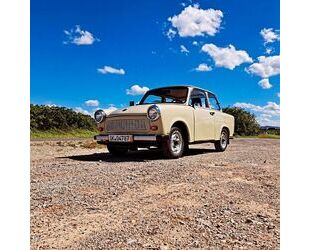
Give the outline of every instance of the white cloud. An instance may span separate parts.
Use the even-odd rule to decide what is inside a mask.
[[[267,118],[262,116],[263,115],[260,115],[256,117],[257,122],[262,126],[271,126],[280,127],[280,118],[278,117]]]
[[[277,104],[273,102],[266,102],[268,103],[264,106],[260,106],[249,103],[235,103],[233,106],[242,108],[248,110],[252,112],[256,115],[256,119],[259,123],[261,125],[279,126],[280,124],[280,106]]]
[[[58,105],[53,103],[49,101],[44,104],[45,105],[49,107],[58,107]]]
[[[211,69],[213,68],[204,63],[200,64],[194,69],[199,72],[205,72],[213,70]]]
[[[192,43],[194,46],[198,46],[198,42],[197,41],[193,41]]]
[[[80,107],[76,107],[74,110],[75,112],[80,113],[87,115],[91,115],[92,114],[88,111]]]
[[[117,108],[113,106],[111,106],[107,108],[102,108],[103,111],[107,114],[109,114],[114,111],[118,109]]]
[[[247,72],[259,76],[263,78],[267,78],[280,74],[280,56],[278,55],[276,56],[272,56],[268,57],[262,56],[258,57],[258,62],[251,65],[246,69]]]
[[[96,41],[101,41],[97,38],[95,38],[93,34],[88,31],[84,30],[81,29],[79,25],[76,25],[75,29],[71,29],[70,31],[66,30],[64,30],[65,35],[66,35],[68,40],[63,43],[67,44],[70,43],[78,45],[90,45],[94,43]]]
[[[266,110],[274,112],[279,114],[280,110],[280,105],[279,105],[274,102],[267,102],[267,105],[263,106],[263,109]]]
[[[187,53],[185,54],[189,53],[189,51],[184,45],[180,45],[180,49],[181,53]]]
[[[260,86],[264,89],[270,89],[272,86],[272,84],[270,83],[268,78],[265,78],[263,79],[258,82],[259,86]]]
[[[119,108],[116,108],[113,104],[109,104],[110,106],[106,108],[98,107],[94,109],[90,112],[88,113],[93,117],[94,117],[94,113],[98,110],[100,109],[104,111],[107,115],[114,111],[118,109]]]
[[[280,113],[280,106],[274,102],[266,102],[268,103],[264,106],[260,106],[249,103],[240,103],[238,102],[233,105],[236,107],[238,107],[250,110],[255,112],[272,115],[279,115]]]
[[[263,118],[272,118],[272,115],[268,114],[261,114],[260,116]]]
[[[97,100],[87,100],[86,102],[85,100],[85,105],[88,106],[95,107],[99,106],[99,101]]]
[[[122,69],[117,69],[110,66],[104,66],[103,68],[99,68],[97,69],[98,71],[99,72],[103,74],[118,74],[123,75],[125,74],[125,70],[121,68]]]
[[[212,58],[214,61],[216,66],[220,67],[224,67],[229,69],[232,70],[237,66],[238,66],[243,63],[250,63],[254,61],[252,59],[245,50],[236,50],[234,46],[232,45],[228,45],[230,46],[223,48],[215,46],[217,45],[211,44],[206,44],[202,46],[202,51],[209,54]]]
[[[141,87],[138,85],[134,85],[129,88],[131,89],[126,89],[126,94],[129,95],[142,95],[149,90],[149,88],[144,86],[142,87]]]
[[[275,50],[271,47],[267,47],[269,48],[266,48],[265,53],[269,55]]]
[[[180,37],[187,37],[202,36],[206,35],[213,36],[218,32],[220,27],[223,15],[222,11],[218,10],[211,9],[203,10],[205,9],[200,9],[198,5],[191,6],[191,5],[183,9],[183,11],[179,14],[168,18],[174,28],[176,28]]]
[[[166,34],[170,41],[174,38],[177,32],[174,30],[170,28],[169,29]]]
[[[274,28],[265,28],[260,31],[260,35],[263,37],[264,41],[265,44],[270,43],[272,43],[276,41],[280,40],[280,36],[278,31],[274,30],[272,29]]]

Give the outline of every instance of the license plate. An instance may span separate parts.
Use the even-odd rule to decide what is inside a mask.
[[[132,137],[133,139],[132,135],[109,135],[109,141],[114,142],[132,142]]]

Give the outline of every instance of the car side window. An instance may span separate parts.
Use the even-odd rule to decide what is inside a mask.
[[[205,108],[209,106],[208,105],[206,98],[205,92],[204,92],[200,90],[194,89],[191,94],[189,103],[191,106],[196,108],[197,107]]]
[[[219,103],[215,95],[211,93],[208,93],[208,97],[209,103],[211,109],[220,110],[221,110]]]

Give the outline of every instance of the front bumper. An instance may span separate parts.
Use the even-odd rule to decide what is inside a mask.
[[[113,144],[117,143],[126,144],[143,144],[156,145],[166,139],[167,139],[168,136],[164,135],[148,135],[143,134],[139,135],[132,135],[132,141],[130,142],[113,142],[109,141],[109,135],[98,135],[94,136],[94,141],[95,139],[98,143],[103,144],[113,143]]]

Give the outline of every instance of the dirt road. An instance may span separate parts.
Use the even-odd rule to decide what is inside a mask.
[[[164,160],[158,151],[140,151],[123,158],[113,158],[104,149],[92,148],[94,145],[85,141],[41,141],[31,142],[31,249],[194,249],[232,249],[233,247],[247,249],[279,249],[279,140],[265,139],[234,139],[225,153],[215,153],[212,145],[204,144],[192,146],[188,156],[175,160]]]

